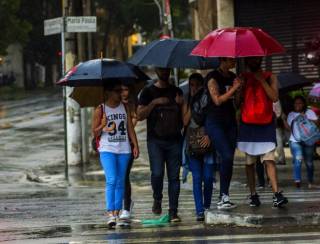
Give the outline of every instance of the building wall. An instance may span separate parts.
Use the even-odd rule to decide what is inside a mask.
[[[194,1],[190,3],[193,23],[193,35],[194,39],[201,39],[204,37],[211,31],[217,27],[217,1],[215,0],[197,0],[199,1]]]
[[[235,22],[234,19],[234,0],[217,0],[217,26],[218,28],[233,27]]]
[[[7,50],[8,54],[7,56],[3,57],[3,61],[0,65],[0,72],[2,75],[6,75],[10,76],[12,73],[15,79],[15,83],[14,84],[19,87],[23,87],[24,85],[24,79],[23,64],[22,47],[18,44],[14,44],[9,46]]]
[[[194,0],[189,2],[192,9],[193,35],[194,39],[201,39],[207,35],[211,31],[217,28],[233,27],[235,22],[234,19],[234,0]]]

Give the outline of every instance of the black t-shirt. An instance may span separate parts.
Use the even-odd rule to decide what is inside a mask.
[[[213,102],[207,107],[206,111],[209,118],[218,121],[223,121],[230,122],[235,121],[236,115],[235,117],[234,98],[233,100],[232,98],[227,101],[223,103],[219,106],[215,105]],[[236,77],[234,73],[229,71],[228,76],[224,76],[220,71],[216,70],[214,70],[207,75],[205,79],[207,86],[209,81],[209,80],[213,78],[217,83],[219,90],[219,94],[222,95],[227,92],[227,88],[232,86],[233,82]]]
[[[173,85],[170,85],[166,88],[160,88],[153,85],[146,86],[142,91],[139,97],[138,104],[141,105],[146,106],[150,104],[152,100],[162,97],[167,97],[170,101],[168,105],[158,105],[152,110],[147,119],[147,138],[149,139],[153,138],[167,140],[180,140],[181,134],[182,124],[181,107],[174,101],[177,95],[183,96],[182,90],[178,88]],[[162,132],[161,131],[161,127],[158,131],[159,124],[161,119],[162,112],[166,116],[169,116],[162,122],[162,126],[167,126],[168,129],[166,130],[167,134]],[[165,112],[170,110],[171,115]]]

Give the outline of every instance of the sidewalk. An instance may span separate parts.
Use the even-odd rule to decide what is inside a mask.
[[[278,166],[280,188],[289,199],[288,207],[281,209],[271,209],[272,193],[269,187],[259,191],[263,203],[259,209],[250,208],[247,202],[248,193],[242,156],[237,154],[231,188],[231,198],[238,206],[235,210],[222,212],[217,210],[215,204],[218,197],[218,189],[214,193],[211,211],[207,213],[206,225],[195,221],[191,174],[186,184],[182,184],[179,202],[179,213],[183,222],[159,228],[144,228],[141,224],[142,219],[156,218],[151,212],[152,196],[148,159],[146,149],[146,132],[144,124],[140,124],[137,129],[141,150],[141,157],[135,161],[131,175],[134,205],[134,215],[131,229],[108,230],[104,214],[104,176],[97,158],[82,168],[71,168],[69,182],[64,181],[63,148],[63,135],[62,110],[58,98],[53,102],[44,104],[36,109],[17,104],[17,108],[22,107],[23,111],[12,116],[9,122],[14,122],[12,128],[0,130],[1,139],[0,146],[0,242],[23,243],[104,243],[108,241],[120,243],[202,242],[250,242],[257,243],[275,238],[281,241],[316,240],[320,239],[319,217],[320,213],[320,189],[307,189],[305,185],[299,190],[294,188],[291,178],[292,172],[290,158],[285,166]],[[168,209],[167,182],[164,187],[163,214]],[[315,165],[316,171],[315,175],[316,185],[320,183],[320,169],[316,160]],[[30,168],[34,170],[36,180],[29,180],[26,174]],[[42,120],[38,122],[38,116],[42,115]]]

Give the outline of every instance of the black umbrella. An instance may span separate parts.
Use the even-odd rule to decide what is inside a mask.
[[[195,40],[171,39],[163,39],[161,40],[156,40],[139,49],[129,60],[128,62],[138,66],[147,66],[151,65],[156,67],[169,68],[183,68],[204,69],[208,69],[217,68],[219,64],[218,58],[206,58],[195,56],[191,56],[190,54],[193,49],[199,42]]]
[[[309,80],[304,76],[300,74],[289,72],[282,72],[277,75],[277,76],[279,84],[279,90],[282,92],[286,92],[298,89],[308,85],[312,84],[312,81]]]
[[[65,76],[57,82],[58,85],[75,86],[102,86],[105,82],[112,81],[120,81],[125,83],[129,83],[142,80],[149,80],[150,78],[146,75],[137,67],[131,64],[115,60],[109,59],[96,59],[80,63],[69,70]]]

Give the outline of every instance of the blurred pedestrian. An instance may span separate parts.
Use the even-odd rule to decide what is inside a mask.
[[[134,204],[131,197],[131,189],[130,174],[134,159],[133,155],[131,155],[131,157],[129,161],[126,173],[125,181],[124,200],[124,205],[123,210],[122,210],[120,215],[120,219],[126,221],[130,220],[131,216],[132,209]],[[130,86],[126,85],[122,85],[121,100],[124,105],[128,108],[128,113],[130,113],[132,121],[133,127],[135,127],[137,123],[136,108],[136,106],[135,101],[132,100],[130,96]],[[133,145],[131,141],[130,142],[132,148],[134,146]]]
[[[105,195],[107,216],[108,218],[107,223],[110,228],[114,227],[119,216],[119,213],[122,208],[125,180],[128,164],[132,156],[136,159],[139,155],[139,148],[130,113],[126,107],[121,101],[121,85],[113,82],[109,82],[105,86],[106,101],[95,109],[93,125],[93,133],[96,138],[100,138],[98,149],[100,157],[100,161],[103,168],[106,180],[106,193]],[[132,141],[133,147],[129,146]]]
[[[250,206],[260,206],[260,199],[256,192],[255,179],[255,170],[254,166],[259,156],[261,161],[265,164],[268,176],[274,193],[273,198],[273,206],[278,208],[289,201],[284,197],[278,188],[277,173],[275,163],[276,135],[276,124],[274,119],[273,106],[273,102],[278,101],[278,82],[276,77],[270,72],[265,72],[261,69],[262,57],[249,57],[244,60],[249,72],[241,74],[241,78],[244,80],[243,91],[243,101],[241,107],[241,119],[239,127],[239,131],[238,146],[239,150],[246,154],[246,173],[251,195],[250,198]]]
[[[182,221],[178,215],[178,202],[180,191],[180,178],[179,180],[181,162],[182,140],[182,115],[183,95],[180,89],[169,83],[170,73],[171,69],[161,68],[156,68],[156,73],[158,77],[157,81],[153,84],[146,86],[142,91],[139,97],[137,113],[139,120],[147,119],[147,143],[151,173],[151,183],[153,191],[153,196],[154,200],[152,210],[154,214],[162,214],[163,182],[165,165],[167,170],[169,203],[169,216],[171,222],[177,222]]]
[[[218,209],[230,209],[236,207],[236,205],[230,201],[229,194],[229,189],[233,171],[233,167],[234,155],[236,146],[237,130],[236,114],[234,104],[234,95],[240,87],[241,83],[240,79],[237,79],[235,74],[229,70],[235,67],[235,59],[231,58],[220,58],[220,65],[218,69],[209,73],[206,78],[207,86],[211,100],[206,109],[205,129],[208,134],[210,139],[214,146],[219,158],[220,168],[220,199],[218,203]]]
[[[282,108],[280,100],[276,101],[278,102],[273,103],[273,110],[275,114],[276,118],[276,137],[277,143],[276,152],[278,157],[277,164],[281,165],[285,165],[286,163],[285,153],[284,148],[284,141],[286,137],[285,132],[285,126],[284,122],[286,119],[286,117],[282,110]]]
[[[311,145],[299,140],[296,136],[300,133],[299,130],[299,123],[296,121],[299,116],[302,116],[303,119],[311,121],[314,125],[318,124],[318,117],[313,110],[307,108],[307,104],[306,99],[302,96],[296,96],[294,99],[294,111],[289,113],[287,121],[289,126],[290,126],[291,132],[289,143],[293,159],[294,173],[294,179],[296,187],[300,189],[301,183],[301,171],[302,161],[304,160],[307,169],[308,187],[311,188],[313,183],[314,174],[314,170],[313,157],[315,144],[311,144]],[[302,121],[304,126],[309,126],[307,125]]]
[[[187,101],[185,101],[183,108],[183,121],[186,132],[186,145],[184,153],[186,153],[189,160],[189,168],[192,172],[193,184],[193,192],[196,210],[196,217],[197,221],[204,221],[204,211],[210,208],[213,190],[214,174],[215,160],[213,150],[210,139],[206,134],[203,126],[197,124],[192,115],[193,100],[200,96],[203,91],[204,80],[201,74],[197,73],[193,73],[189,78],[189,93]]]

